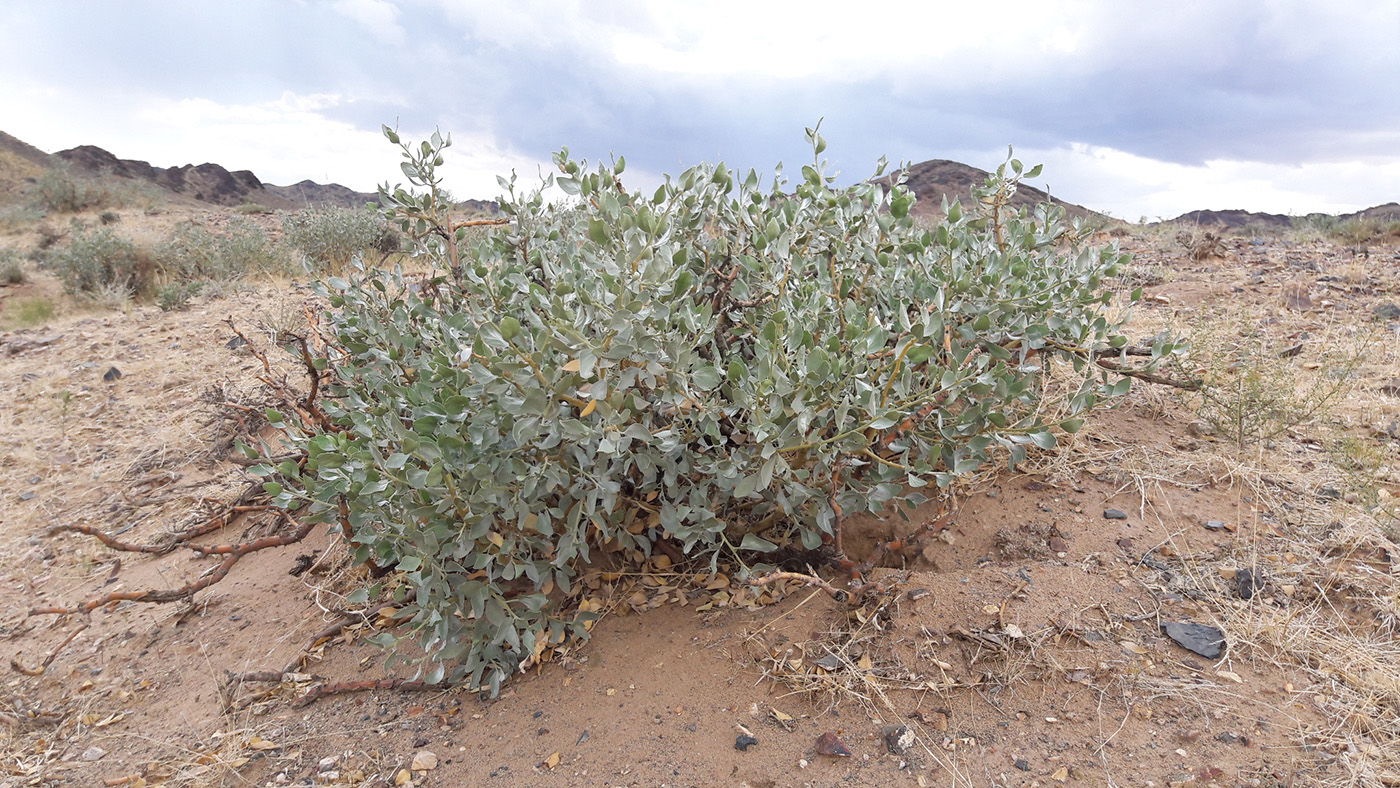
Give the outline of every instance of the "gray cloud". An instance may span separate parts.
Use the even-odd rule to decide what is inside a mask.
[[[715,157],[766,171],[781,159],[791,166],[807,160],[801,129],[823,116],[835,164],[851,177],[865,176],[880,155],[913,160],[950,156],[953,151],[997,151],[1010,142],[1028,150],[1097,146],[1164,163],[1192,166],[1223,159],[1282,165],[1396,158],[1400,143],[1400,2],[1327,6],[1233,2],[1175,7],[1112,3],[1065,6],[1083,13],[1067,19],[1063,39],[1025,37],[1023,47],[962,51],[941,60],[923,52],[960,36],[961,30],[902,33],[899,18],[891,16],[887,38],[844,41],[850,71],[798,76],[743,70],[743,52],[717,74],[690,74],[667,63],[626,64],[600,35],[619,31],[684,49],[702,37],[694,30],[674,30],[645,4],[621,10],[589,6],[551,27],[544,5],[532,4],[494,18],[449,3],[420,0],[346,15],[327,2],[186,3],[170,1],[72,6],[29,1],[7,10],[0,26],[0,81],[26,79],[112,97],[131,94],[255,104],[283,94],[339,94],[343,100],[322,114],[369,131],[396,120],[406,129],[484,133],[528,159],[543,160],[562,144],[591,159],[622,152],[637,167],[657,173]],[[103,129],[86,132],[99,145]]]

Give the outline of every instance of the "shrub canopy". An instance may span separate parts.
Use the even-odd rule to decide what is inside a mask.
[[[560,173],[524,194],[504,178],[501,208],[511,222],[470,249],[438,193],[444,138],[404,145],[404,172],[418,192],[382,187],[380,201],[436,272],[414,283],[400,270],[367,270],[325,282],[328,393],[323,416],[271,413],[308,459],[259,467],[281,504],[341,525],[355,545],[355,558],[398,568],[417,598],[401,612],[425,654],[429,676],[490,688],[588,625],[576,581],[581,568],[601,555],[642,558],[667,539],[694,556],[742,552],[751,563],[783,544],[815,549],[831,542],[842,512],[898,512],[942,493],[995,457],[1018,463],[1032,446],[1049,448],[1104,396],[1125,393],[1129,381],[1108,382],[1090,354],[1126,344],[1103,284],[1125,259],[1113,248],[1097,248],[1053,206],[1013,213],[1003,208],[1024,172],[1012,159],[974,193],[973,205],[945,204],[947,218],[931,228],[915,224],[901,174],[840,189],[819,158],[826,143],[808,129],[815,155],[795,185],[706,163],[669,177],[650,195],[623,188],[624,159],[590,168],[563,150],[554,157]],[[1057,358],[1075,372],[1068,385],[1045,385]],[[375,637],[388,646],[407,636],[384,632]],[[552,186],[569,199],[546,200]]]

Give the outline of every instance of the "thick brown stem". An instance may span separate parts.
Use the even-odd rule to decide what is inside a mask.
[[[1203,379],[1178,380],[1169,378],[1145,371],[1124,367],[1114,362],[1099,358],[1096,362],[1098,366],[1124,376],[1140,379],[1146,382],[1194,391],[1200,390],[1203,385]]]
[[[296,701],[295,706],[304,707],[322,698],[335,695],[378,690],[413,691],[445,691],[455,686],[448,682],[431,683],[419,680],[393,679],[326,684],[315,687]]]

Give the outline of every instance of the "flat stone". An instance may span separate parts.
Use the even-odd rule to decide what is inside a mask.
[[[410,767],[411,771],[430,771],[436,769],[438,765],[438,757],[434,752],[423,750],[416,753],[413,757]]]
[[[1110,509],[1112,508],[1103,510],[1103,515],[1104,519],[1115,520],[1127,520],[1128,516],[1126,512],[1118,509]]]
[[[1394,319],[1400,319],[1400,307],[1393,303],[1387,302],[1382,302],[1374,305],[1372,311],[1374,316],[1379,319],[1389,320]]]
[[[1217,520],[1208,520],[1203,525],[1207,530],[1218,531],[1226,530],[1226,525],[1223,521]]]
[[[101,748],[96,746],[92,746],[83,752],[80,757],[82,761],[90,762],[97,761],[106,756],[107,752]]]
[[[1223,632],[1216,627],[1189,622],[1168,622],[1162,625],[1165,634],[1182,647],[1207,659],[1215,659],[1221,656],[1225,640]]]

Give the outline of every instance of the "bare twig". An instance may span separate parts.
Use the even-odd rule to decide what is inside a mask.
[[[758,587],[784,580],[795,580],[810,586],[814,586],[824,591],[837,601],[844,604],[850,600],[851,596],[849,592],[835,587],[828,582],[815,575],[782,571],[775,571],[750,578],[748,582],[751,586]]]
[[[19,662],[18,658],[12,658],[10,664],[13,670],[28,676],[38,676],[43,675],[61,651],[68,645],[83,631],[88,627],[89,623],[85,621],[82,625],[76,628],[56,647],[47,655],[37,668],[26,668]]]

